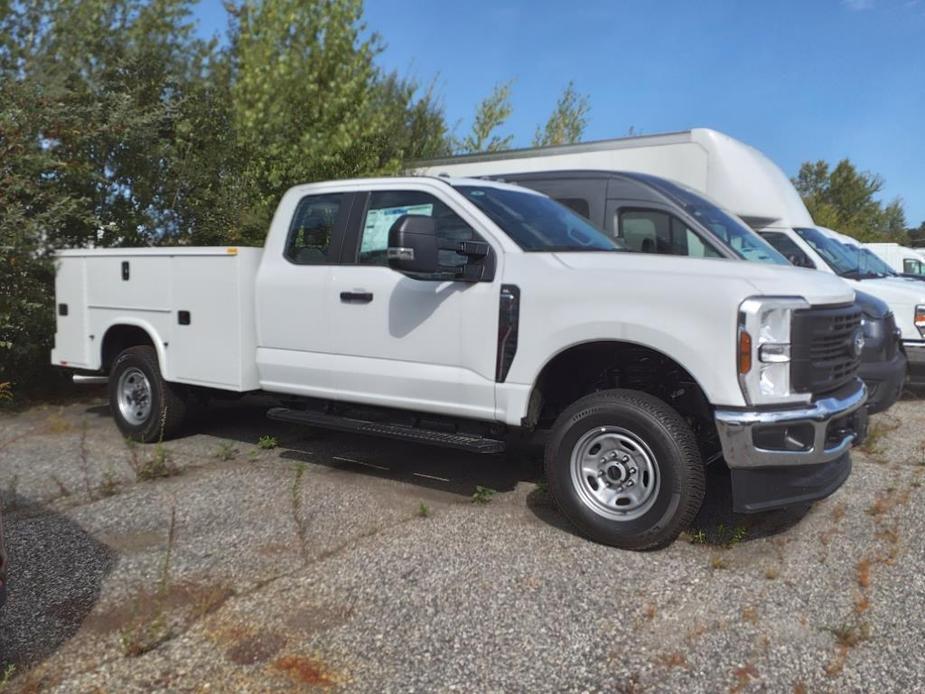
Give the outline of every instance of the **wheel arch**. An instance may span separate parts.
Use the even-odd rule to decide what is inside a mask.
[[[167,378],[167,357],[165,343],[160,339],[156,330],[152,325],[143,319],[129,318],[121,318],[107,326],[100,344],[100,368],[108,373],[117,355],[129,347],[146,345],[154,348],[158,358],[158,364],[162,377]]]
[[[647,345],[625,340],[588,340],[565,346],[550,357],[539,371],[532,384],[525,422],[528,426],[547,425],[571,403],[584,396],[600,390],[615,388],[626,388],[649,393],[668,403],[686,418],[697,421],[698,436],[705,434],[712,438],[715,434],[712,409],[706,390],[695,376],[671,355]]]

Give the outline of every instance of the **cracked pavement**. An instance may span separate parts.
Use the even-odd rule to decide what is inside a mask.
[[[809,508],[746,517],[731,515],[727,475],[710,474],[707,501],[689,533],[665,551],[633,554],[594,544],[573,534],[543,492],[539,459],[525,447],[494,457],[283,425],[265,420],[266,400],[217,404],[191,422],[185,437],[162,444],[171,476],[139,479],[159,448],[125,444],[99,397],[85,401],[0,414],[0,493],[11,563],[8,605],[0,610],[0,680],[10,665],[8,691],[182,691],[215,688],[249,691],[333,690],[406,691],[815,691],[920,690],[925,687],[924,620],[917,605],[925,591],[925,549],[921,508],[925,475],[925,412],[915,400],[899,402],[889,413],[873,418],[871,443],[855,453],[852,477],[836,495]],[[470,502],[477,485],[497,491],[486,505]],[[272,450],[256,445],[264,434],[279,440]]]

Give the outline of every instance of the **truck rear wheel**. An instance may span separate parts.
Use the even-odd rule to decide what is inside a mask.
[[[634,390],[606,390],[581,398],[563,412],[555,422],[546,448],[545,467],[549,490],[563,514],[586,536],[598,542],[626,549],[641,550],[661,548],[673,542],[694,518],[702,503],[705,484],[703,466],[694,434],[688,425],[675,410],[654,396]]]
[[[186,405],[177,388],[162,378],[155,349],[149,346],[135,346],[125,350],[117,356],[110,371],[109,382],[109,397],[110,407],[117,425],[124,435],[134,440],[148,443],[173,437],[179,429],[186,413]]]

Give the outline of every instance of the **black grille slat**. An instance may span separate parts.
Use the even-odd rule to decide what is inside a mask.
[[[854,353],[854,341],[861,322],[861,312],[854,304],[831,308],[814,308],[794,312],[791,339],[791,385],[794,391],[819,395],[834,391],[856,377],[860,363],[860,356]]]

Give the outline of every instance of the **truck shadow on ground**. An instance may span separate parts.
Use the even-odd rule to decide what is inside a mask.
[[[0,610],[0,675],[12,664],[18,673],[37,664],[54,653],[76,633],[99,599],[103,581],[116,564],[116,555],[113,550],[96,540],[72,520],[22,496],[6,491],[0,491],[6,545],[9,563],[7,602]]]
[[[786,531],[798,524],[812,506],[807,504],[777,511],[755,514],[738,514],[733,511],[731,481],[728,471],[721,462],[707,468],[705,497],[700,510],[690,525],[689,532],[698,534],[698,543],[724,545],[734,539],[736,543],[743,543],[773,536]],[[537,517],[554,526],[573,534],[578,534],[571,525],[559,512],[553,501],[545,491],[537,489],[528,496],[527,504]]]
[[[200,432],[251,443],[266,433],[277,437],[283,450],[280,454],[281,459],[311,465],[319,465],[364,477],[392,480],[430,490],[471,498],[479,486],[499,492],[513,491],[521,481],[540,485],[527,496],[527,505],[537,518],[565,531],[574,532],[573,528],[559,512],[543,485],[542,446],[515,440],[510,441],[508,451],[502,455],[478,455],[465,452],[373,437],[292,426],[269,421],[263,416],[270,403],[246,400],[236,404],[222,403],[217,410],[207,410],[200,414],[195,424]],[[807,504],[783,510],[751,515],[733,513],[731,483],[728,469],[720,462],[709,467],[706,475],[707,487],[704,502],[690,528],[702,532],[708,543],[714,539],[721,544],[733,532],[741,543],[772,536],[786,531],[799,523],[812,506]]]
[[[365,479],[379,479],[395,481],[432,491],[470,499],[479,486],[499,492],[513,491],[520,482],[540,484],[527,498],[527,506],[539,520],[569,532],[575,532],[543,488],[542,447],[512,439],[507,453],[500,455],[478,455],[461,451],[387,439],[283,424],[266,419],[266,410],[277,402],[263,395],[218,402],[194,414],[184,435],[204,434],[254,445],[264,435],[274,436],[280,443],[280,459],[291,462],[321,466]],[[779,534],[797,525],[810,509],[811,505],[752,515],[733,513],[731,485],[728,469],[721,462],[707,467],[707,488],[703,505],[691,525],[692,531],[703,533],[707,543],[714,539],[721,544],[729,534],[743,528],[745,532],[738,541],[745,542]],[[87,411],[110,417],[108,405],[100,405]]]

